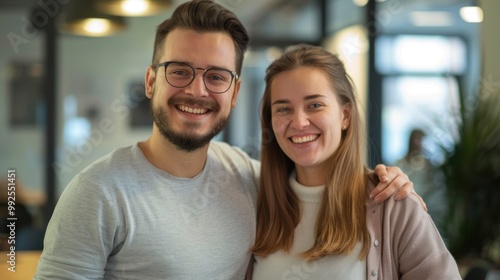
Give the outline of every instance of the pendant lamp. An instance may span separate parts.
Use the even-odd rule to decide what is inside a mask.
[[[164,11],[172,6],[172,0],[101,0],[96,3],[98,9],[102,12],[109,14],[120,16],[148,16],[160,13]]]
[[[96,9],[98,0],[71,0],[66,6],[65,14],[63,14],[62,21],[59,26],[59,31],[64,33],[83,36],[96,37],[110,36],[122,30],[127,26],[124,18],[119,16],[111,15],[102,12]]]

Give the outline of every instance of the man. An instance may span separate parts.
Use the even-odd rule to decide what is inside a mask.
[[[146,96],[150,98],[154,123],[151,137],[147,140],[128,147],[118,149],[89,166],[72,180],[60,198],[47,230],[43,251],[35,279],[243,279],[250,258],[249,249],[254,242],[256,221],[255,212],[259,164],[243,152],[224,143],[211,142],[212,138],[224,128],[238,95],[243,57],[249,39],[246,30],[232,12],[211,1],[192,1],[180,5],[169,19],[158,26],[154,49],[153,62],[146,72]],[[396,174],[399,182],[380,195],[385,199],[402,185],[406,187],[398,193],[405,197],[412,189],[412,185],[396,167],[393,179]],[[378,175],[388,177],[385,168],[378,167]]]

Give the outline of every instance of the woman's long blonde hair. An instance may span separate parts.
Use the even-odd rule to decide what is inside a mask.
[[[256,242],[251,251],[258,256],[266,256],[279,250],[289,252],[293,243],[294,231],[300,220],[301,211],[297,197],[289,185],[289,177],[294,168],[294,164],[280,148],[272,131],[271,100],[271,84],[277,74],[301,67],[311,67],[323,71],[330,79],[332,88],[337,96],[340,105],[351,104],[349,127],[342,132],[340,145],[330,159],[330,171],[327,178],[326,188],[316,222],[314,246],[300,255],[308,260],[314,260],[326,255],[349,254],[360,241],[364,246],[358,258],[362,259],[368,254],[369,240],[366,224],[366,192],[364,127],[358,110],[352,82],[339,58],[320,47],[305,45],[299,45],[288,51],[270,65],[267,70],[266,85],[261,108],[261,125],[263,133],[261,156],[261,173],[257,209],[257,223]]]

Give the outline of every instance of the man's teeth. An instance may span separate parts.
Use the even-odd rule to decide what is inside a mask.
[[[317,139],[318,137],[318,135],[309,135],[311,136],[297,137],[292,137],[291,139],[293,143],[298,143],[296,144],[303,143],[313,141]]]
[[[184,112],[186,112],[194,114],[204,114],[208,111],[207,109],[197,108],[192,108],[187,106],[181,105],[177,107],[179,108],[178,109]]]

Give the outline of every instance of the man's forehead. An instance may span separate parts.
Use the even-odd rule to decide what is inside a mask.
[[[233,70],[236,60],[235,47],[232,38],[227,34],[223,32],[199,32],[188,29],[175,29],[168,34],[163,43],[163,52],[160,56],[163,60],[184,62],[199,67],[215,66],[216,67],[224,67]]]

